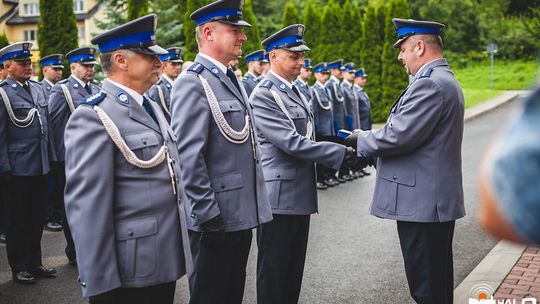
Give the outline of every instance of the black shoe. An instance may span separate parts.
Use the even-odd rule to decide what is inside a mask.
[[[45,230],[53,232],[57,232],[62,231],[62,226],[57,222],[51,221],[46,224],[44,228]]]
[[[0,244],[5,244],[6,242],[6,235],[3,233],[1,233],[0,236]]]
[[[34,276],[38,278],[55,278],[57,273],[57,271],[53,268],[47,268],[43,266],[39,266],[30,270],[30,273]]]
[[[348,181],[347,180],[339,176],[337,178],[336,176],[336,180],[340,183],[344,183]]]
[[[325,190],[329,187],[327,185],[322,182],[317,182],[316,185],[317,189],[321,190]]]
[[[27,271],[21,271],[16,273],[15,274],[14,272],[12,277],[14,282],[21,284],[33,284],[37,282],[36,278],[29,272]]]
[[[329,187],[333,187],[337,185],[338,184],[340,183],[338,182],[334,179],[327,179],[322,182]]]
[[[353,177],[352,176],[348,174],[345,174],[341,176],[339,177],[345,180],[348,181],[354,180],[353,179]]]
[[[361,169],[360,172],[363,173],[364,176],[368,176],[372,174],[368,172],[363,169]]]

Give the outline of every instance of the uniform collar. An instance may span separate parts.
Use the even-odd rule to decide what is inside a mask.
[[[259,77],[255,75],[249,71],[248,70],[247,74],[250,75],[255,79],[256,79]]]
[[[435,59],[427,63],[420,67],[420,68],[414,76],[415,77],[420,74],[421,74],[422,71],[429,65],[434,62],[438,60],[440,60],[440,57],[439,59]]]
[[[293,85],[292,83],[286,80],[280,76],[276,73],[271,70],[268,72],[270,73],[280,81],[284,84],[290,89],[292,89]]]
[[[172,86],[174,83],[174,81],[166,75],[164,73],[162,76],[163,80],[164,79]]]
[[[227,67],[220,62],[208,55],[201,52],[200,52],[197,54],[204,58],[208,60],[212,63],[218,68],[226,75],[227,69]]]
[[[51,87],[55,86],[54,85],[52,82],[45,78],[42,79]]]
[[[322,82],[316,81],[316,83],[314,84],[318,85],[323,88],[325,87],[325,84],[320,83]]]
[[[340,83],[340,80],[336,77],[333,75],[332,76],[331,74],[330,79],[332,79],[338,83]]]
[[[112,79],[107,79],[110,83],[116,86],[130,95],[138,104],[142,106],[143,104],[143,95],[140,94],[132,89],[121,84],[111,80]]]
[[[83,88],[86,87],[87,83],[83,82],[82,80],[77,77],[73,75],[70,76],[77,81]]]
[[[296,80],[298,81],[305,86],[307,86],[307,82],[305,82],[300,78],[298,76]]]
[[[363,91],[363,88],[360,86],[356,84],[354,84],[354,87],[358,88],[359,90]]]

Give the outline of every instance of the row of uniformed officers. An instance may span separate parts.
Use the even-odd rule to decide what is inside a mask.
[[[247,261],[252,240],[252,229],[257,228],[257,303],[297,303],[301,287],[311,214],[318,212],[317,189],[336,185],[335,177],[345,180],[365,174],[360,171],[372,162],[337,136],[339,130],[371,129],[368,98],[363,89],[367,78],[362,68],[356,71],[353,63],[342,65],[342,60],[313,66],[316,82],[310,88],[311,64],[303,55],[310,49],[303,41],[304,26],[299,24],[286,27],[262,41],[263,50],[247,56],[249,71],[242,80],[238,79],[228,63],[242,54],[242,43],[247,39],[242,28],[251,26],[242,19],[243,0],[219,0],[198,9],[190,15],[197,25],[196,34],[199,52],[193,64],[180,74],[180,48],[165,50],[155,44],[156,15],[148,15],[96,36],[92,41],[101,51],[101,64],[107,76],[100,88],[93,83],[94,48],[79,48],[65,55],[71,64],[71,76],[63,81],[48,76],[61,68],[61,54],[41,58],[45,78],[41,85],[31,80],[31,42],[17,43],[0,50],[0,55],[9,76],[0,85],[0,172],[7,194],[7,250],[14,281],[29,284],[42,277],[55,277],[56,270],[42,266],[40,244],[43,225],[42,198],[46,189],[46,178],[51,168],[63,187],[65,203],[64,226],[67,241],[66,253],[71,263],[77,265],[83,294],[92,303],[173,303],[176,279],[188,273],[190,289],[190,303],[242,303]],[[266,55],[271,67],[262,79],[258,68]]]

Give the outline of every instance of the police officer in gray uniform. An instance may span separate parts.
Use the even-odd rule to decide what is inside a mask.
[[[40,59],[40,64],[42,68],[44,78],[41,83],[44,90],[45,96],[48,101],[48,99],[53,87],[56,83],[62,79],[62,74],[64,67],[62,63],[64,56],[61,54],[53,54],[51,55],[45,56]]]
[[[372,126],[372,122],[370,114],[371,109],[369,97],[367,93],[365,92],[364,88],[367,82],[367,78],[368,76],[363,68],[361,68],[356,71],[355,76],[354,85],[354,89],[359,99],[360,126],[360,129],[366,131],[371,130]]]
[[[89,297],[90,303],[173,303],[176,280],[192,269],[184,206],[184,194],[174,136],[159,106],[142,95],[158,80],[161,63],[158,56],[167,51],[154,44],[157,15],[147,15],[96,36],[91,42],[100,46],[102,66],[107,76],[101,91],[85,99],[72,114],[66,127],[65,136],[66,187],[65,198],[67,216],[77,251],[79,278],[83,296]]]
[[[359,156],[377,159],[377,176],[371,213],[378,217],[396,220],[409,288],[412,296],[417,303],[453,303],[453,272],[452,243],[455,221],[465,215],[462,179],[461,145],[463,133],[464,101],[462,90],[443,55],[443,46],[440,33],[444,25],[434,22],[398,19],[392,19],[399,39],[393,46],[400,49],[398,59],[403,63],[408,73],[414,77],[411,83],[395,101],[386,124],[376,131],[361,131],[353,133],[345,142],[357,148]]]
[[[248,66],[248,70],[242,79],[242,82],[249,98],[253,90],[259,81],[258,77],[261,75],[262,69],[262,61],[265,57],[265,50],[258,50],[247,55],[246,55],[245,59]]]
[[[353,62],[345,64],[342,68],[343,80],[341,83],[341,87],[345,98],[346,113],[347,111],[346,122],[346,130],[352,130],[360,128],[359,106],[358,97],[357,97],[353,87],[354,85],[355,66]]]
[[[315,74],[316,82],[312,87],[313,97],[313,107],[316,138],[317,141],[333,141],[334,134],[333,113],[332,101],[328,90],[325,85],[329,77],[328,65],[325,61],[316,65],[313,69]],[[336,171],[321,164],[317,164],[317,188],[321,190],[338,185],[339,183],[335,178]]]
[[[253,117],[246,92],[228,65],[229,61],[241,55],[241,45],[246,39],[242,28],[250,25],[242,19],[242,0],[220,0],[198,9],[189,16],[197,23],[196,34],[199,51],[194,63],[175,83],[172,93],[172,127],[178,139],[178,148],[187,200],[190,223],[190,235],[195,264],[195,274],[189,279],[192,294],[190,303],[242,303],[246,273],[245,269],[252,238],[252,229],[272,218],[265,187],[259,152],[253,130]]]
[[[41,257],[41,240],[45,217],[43,198],[46,194],[50,161],[55,159],[49,127],[49,116],[47,110],[47,104],[41,84],[30,80],[32,75],[31,52],[32,42],[22,42],[6,46],[0,50],[0,55],[5,60],[4,64],[8,74],[8,78],[0,84],[0,173],[7,195],[5,210],[8,261],[12,271],[14,281],[18,283],[29,284],[36,282],[36,277],[41,278],[56,277],[56,269],[43,267]]]
[[[335,143],[314,141],[313,116],[307,101],[293,83],[304,63],[304,52],[310,50],[303,42],[304,25],[296,24],[287,27],[265,39],[262,43],[269,55],[271,68],[264,81],[256,87],[250,99],[253,110],[257,132],[257,139],[261,148],[263,169],[273,215],[273,221],[260,225],[257,231],[258,256],[257,265],[257,304],[288,303],[297,303],[300,293],[307,246],[310,218],[311,214],[318,212],[315,167],[315,161],[337,170],[346,156],[355,157],[353,149]]]
[[[300,73],[293,83],[299,90],[304,96],[308,102],[312,112],[313,110],[313,103],[312,105],[313,98],[313,94],[308,82],[311,78],[313,73],[311,64],[311,60],[305,57],[303,66],[301,69]]]
[[[167,48],[168,54],[159,57],[162,63],[162,75],[156,84],[153,85],[147,93],[149,97],[158,103],[164,112],[169,123],[171,118],[170,111],[171,106],[170,103],[170,98],[172,87],[174,82],[181,72],[181,65],[183,61],[181,54],[181,48],[177,47]]]
[[[93,48],[85,47],[73,50],[67,53],[66,57],[70,63],[71,74],[68,78],[56,83],[51,92],[48,105],[51,122],[51,127],[55,140],[55,150],[57,154],[57,162],[53,164],[56,183],[53,198],[55,204],[59,205],[61,223],[66,240],[66,245],[65,252],[70,264],[75,266],[76,262],[76,252],[71,235],[69,226],[66,219],[64,203],[65,175],[65,158],[64,135],[67,122],[73,112],[87,96],[100,91],[100,87],[92,82],[94,74],[94,65],[97,64],[94,54],[97,51]]]

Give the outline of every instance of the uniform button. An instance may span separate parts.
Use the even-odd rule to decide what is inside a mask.
[[[192,213],[190,217],[194,219],[195,219],[195,215],[193,214]]]
[[[129,230],[128,233],[129,236],[133,236],[134,234],[132,230]]]
[[[147,141],[146,140],[142,140],[142,142],[145,146],[147,143]]]
[[[81,282],[80,284],[82,287],[86,287],[86,283],[85,282]]]
[[[396,180],[397,178],[396,174],[395,176],[394,174],[393,179]]]
[[[275,177],[280,178],[280,174],[276,174],[278,175]]]
[[[221,185],[221,187],[220,185],[221,189],[225,189],[225,185]]]

